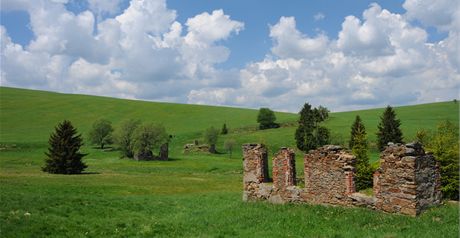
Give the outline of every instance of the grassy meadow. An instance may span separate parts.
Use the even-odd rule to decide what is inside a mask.
[[[276,113],[279,122],[284,123],[283,128],[258,131],[256,122],[257,110],[234,108],[147,102],[80,95],[73,95],[0,87],[0,237],[254,237],[458,237],[459,208],[457,204],[446,204],[429,210],[416,218],[373,211],[361,208],[348,208],[328,206],[294,205],[273,205],[265,202],[253,203],[242,203],[242,165],[240,144],[258,141],[267,144],[272,155],[282,146],[295,147],[294,137],[296,114],[288,113]],[[88,165],[87,173],[80,175],[53,175],[41,172],[40,168],[44,163],[47,140],[55,125],[65,119],[69,119],[85,139],[93,122],[100,117],[111,120],[115,129],[123,120],[131,118],[162,123],[174,137],[170,145],[170,161],[139,161],[120,159],[117,150],[99,150],[86,143],[82,151],[90,154],[83,159]],[[434,130],[440,121],[447,119],[459,124],[459,106],[454,101],[395,108],[406,141],[410,141],[419,129]],[[379,118],[384,109],[373,109],[361,111],[332,113],[325,124],[331,131],[335,142],[346,143],[354,117],[359,114],[364,121],[372,149]],[[228,135],[220,137],[218,147],[219,154],[182,154],[183,145],[201,137],[204,130],[210,126],[221,129],[223,122],[231,129]],[[237,144],[231,159],[223,148],[223,142],[229,138],[235,139]],[[302,153],[298,152],[297,161],[298,176],[303,176]],[[377,160],[378,154],[374,149],[371,153],[373,162]]]

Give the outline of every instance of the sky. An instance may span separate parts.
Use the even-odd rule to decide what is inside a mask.
[[[190,1],[170,0],[1,0],[1,17],[0,28],[1,54],[0,85],[14,87],[155,101],[254,108],[267,107],[279,111],[298,112],[306,101],[314,106],[323,105],[333,111],[355,110],[390,105],[394,106],[452,100],[459,97],[460,81],[460,2],[456,0],[335,1],[292,0],[288,1],[198,0]]]

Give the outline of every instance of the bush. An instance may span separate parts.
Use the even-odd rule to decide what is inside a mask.
[[[115,142],[120,150],[122,159],[123,158],[125,157],[129,158],[133,158],[134,156],[134,132],[136,129],[141,123],[139,120],[130,119],[122,122],[120,126],[115,132],[114,139],[115,137]]]
[[[56,127],[54,133],[52,133],[49,139],[49,145],[48,152],[44,152],[48,158],[45,161],[45,166],[41,168],[45,172],[56,174],[79,174],[88,166],[82,162],[82,158],[87,155],[79,152],[81,146],[83,145],[81,135],[77,134],[77,130],[72,125],[70,121],[65,120]]]
[[[109,121],[105,119],[99,119],[93,123],[92,128],[89,134],[90,143],[100,146],[100,149],[103,149],[105,144],[111,144],[112,142],[112,136],[113,128],[110,121]]]

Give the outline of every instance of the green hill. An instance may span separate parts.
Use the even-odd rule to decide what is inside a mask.
[[[268,145],[272,154],[282,146],[294,147],[294,137],[296,114],[288,113],[276,113],[279,122],[285,123],[282,128],[258,131],[256,122],[257,110],[234,108],[149,102],[80,95],[74,95],[0,87],[0,202],[0,237],[42,237],[46,236],[75,237],[156,237],[280,237],[291,236],[300,237],[321,235],[327,237],[405,237],[409,236],[434,237],[440,234],[451,237],[458,235],[458,205],[448,205],[433,209],[416,218],[381,213],[359,208],[328,207],[304,205],[273,205],[265,203],[248,204],[241,202],[242,178],[241,152],[239,145],[250,142],[262,142]],[[157,161],[141,162],[119,158],[118,151],[101,151],[87,144],[82,150],[89,155],[85,158],[89,173],[82,175],[52,175],[41,172],[48,138],[57,123],[65,119],[71,120],[85,138],[94,120],[104,118],[112,121],[116,128],[123,119],[131,118],[162,123],[175,136],[171,144],[171,160],[164,162]],[[418,129],[433,130],[440,121],[447,119],[459,124],[459,107],[454,101],[421,105],[397,107],[396,112],[401,122],[405,140],[411,140]],[[203,130],[210,126],[220,128],[225,121],[231,132],[219,140],[218,150],[222,151],[223,140],[233,137],[239,143],[231,160],[226,153],[216,155],[204,154],[183,155],[182,150],[183,145],[201,137]],[[383,108],[359,111],[332,113],[325,123],[331,130],[334,142],[346,143],[354,116],[359,114],[365,123],[370,141],[375,140],[376,128]],[[298,153],[298,175],[302,176],[302,156]],[[373,152],[374,161],[378,154]]]

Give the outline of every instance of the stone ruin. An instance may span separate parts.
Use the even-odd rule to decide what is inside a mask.
[[[151,150],[144,151],[137,154],[135,154],[134,159],[140,161],[149,161],[156,160],[167,161],[169,157],[169,144],[167,143],[160,145],[159,154],[155,156]]]
[[[206,144],[199,144],[199,141],[197,140],[195,140],[194,143],[189,144],[185,144],[183,148],[183,153],[186,154],[196,152],[209,152],[210,150],[210,146]]]
[[[433,156],[425,153],[421,145],[417,143],[405,144],[390,144],[380,156],[381,167],[374,173],[374,197],[355,192],[354,176],[355,172],[355,157],[349,152],[338,146],[328,145],[311,151],[304,156],[304,188],[296,186],[295,153],[292,149],[283,148],[272,158],[273,172],[271,181],[268,175],[268,169],[267,148],[262,144],[243,144],[243,163],[244,171],[243,180],[244,186],[243,201],[255,201],[266,200],[272,203],[285,203],[290,202],[316,204],[329,204],[347,206],[363,206],[373,209],[391,213],[399,213],[414,216],[419,214],[430,206],[441,204],[440,181],[439,169]]]

